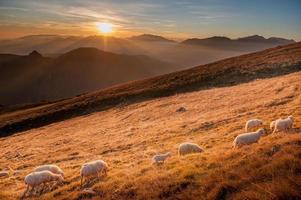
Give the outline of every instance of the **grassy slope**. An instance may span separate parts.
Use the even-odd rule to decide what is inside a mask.
[[[25,188],[22,178],[37,165],[48,163],[56,163],[65,171],[66,183],[60,187],[54,187],[44,192],[41,197],[32,197],[32,199],[81,199],[90,195],[83,195],[79,186],[80,182],[79,171],[81,164],[87,161],[95,159],[103,159],[109,163],[110,170],[108,176],[98,181],[93,181],[83,187],[93,189],[97,193],[94,199],[300,199],[301,173],[301,72],[274,78],[259,80],[230,87],[217,88],[175,95],[128,105],[120,106],[88,115],[74,118],[17,134],[0,139],[0,164],[1,168],[11,167],[15,170],[21,170],[18,175],[5,179],[0,179],[0,199],[15,199],[20,197]],[[296,118],[294,129],[288,134],[266,135],[258,143],[235,150],[231,148],[234,137],[243,132],[245,120],[252,118],[259,118],[265,121],[264,126],[268,127],[269,121],[292,114]],[[190,155],[179,158],[177,154],[177,145],[185,141],[196,142],[205,148],[205,152],[201,154]],[[173,156],[162,166],[157,167],[150,164],[150,159],[155,153],[171,151]],[[181,113],[175,111],[182,106],[188,110]],[[272,146],[278,149],[275,153],[271,151]]]
[[[31,110],[26,110],[22,112],[4,114],[0,115],[0,136],[8,135],[18,131],[42,126],[54,122],[106,109],[122,103],[130,103],[142,101],[149,99],[171,95],[178,93],[202,89],[232,85],[250,81],[259,78],[275,76],[301,70],[301,42],[298,43],[269,49],[259,52],[240,56],[197,67],[182,71],[156,77],[139,81],[135,81],[95,92],[82,95],[76,98],[69,99]]]

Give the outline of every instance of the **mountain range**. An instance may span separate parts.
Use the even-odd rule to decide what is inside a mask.
[[[227,50],[236,50],[238,51],[244,49],[247,51],[255,51],[262,48],[267,48],[271,47],[275,45],[283,45],[293,43],[295,43],[295,41],[286,39],[273,37],[267,38],[267,39],[261,36],[257,35],[252,35],[254,36],[250,36],[236,39],[231,39],[227,37],[224,37],[218,36],[202,39],[194,38],[183,41],[182,44],[193,45],[204,46],[218,49],[223,50],[223,49]]]
[[[226,37],[214,37],[203,39],[194,38],[178,42],[159,36],[148,34],[144,34],[126,39],[122,38],[98,36],[78,37],[70,36],[66,37],[55,35],[42,35],[28,36],[13,40],[9,40],[3,41],[0,45],[0,52],[7,52],[4,54],[0,54],[0,105],[10,105],[36,103],[43,101],[53,101],[72,97],[84,93],[131,81],[150,77],[188,68],[192,65],[196,65],[200,63],[204,63],[242,54],[243,53],[265,48],[292,43],[296,41],[279,38],[265,38],[257,35],[253,36],[235,39],[234,40]],[[27,53],[31,51],[28,55],[21,55],[7,54],[12,52],[22,54]]]
[[[125,82],[149,77],[174,71],[177,69],[171,64],[164,62],[142,55],[131,56],[105,52],[99,49],[98,48],[79,48],[66,53],[54,58],[45,57],[35,51],[26,56],[22,56],[7,54],[0,54],[0,104],[5,105],[9,105],[31,103],[36,103],[42,101],[51,101],[70,97],[102,88]]]
[[[146,55],[150,57],[174,64],[183,68],[187,68],[198,65],[216,61],[222,59],[260,50],[290,43],[294,43],[296,41],[279,38],[266,38],[257,35],[235,39],[231,39],[226,37],[214,37],[202,39],[196,38],[189,39],[179,42],[155,35],[148,34],[144,34],[127,38],[123,38],[99,36],[89,36],[85,37],[52,35],[34,35],[8,40],[2,40],[0,44],[0,53],[26,55],[35,50],[39,52],[43,55],[54,57],[68,52],[75,49],[83,47],[93,47],[102,50],[114,53],[132,55]]]

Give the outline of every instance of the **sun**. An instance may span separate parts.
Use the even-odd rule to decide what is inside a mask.
[[[110,23],[97,23],[97,27],[100,32],[104,34],[109,34],[113,32],[113,25]]]

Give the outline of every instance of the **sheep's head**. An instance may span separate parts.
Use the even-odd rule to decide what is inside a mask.
[[[63,182],[64,180],[63,176],[58,174],[59,175],[55,175],[54,178],[55,180],[59,182]]]
[[[169,158],[171,156],[171,152],[167,152],[166,154]]]
[[[106,163],[104,163],[104,168],[107,172],[109,169],[108,164]]]
[[[197,152],[203,152],[203,149],[202,148],[198,148],[194,151]]]
[[[64,172],[60,170],[59,170],[57,174],[61,175],[64,179],[65,176],[64,175]]]
[[[294,121],[294,119],[292,115],[291,114],[288,118],[292,121]]]
[[[262,128],[257,131],[257,132],[261,134],[262,135],[266,133],[265,129],[263,128]]]

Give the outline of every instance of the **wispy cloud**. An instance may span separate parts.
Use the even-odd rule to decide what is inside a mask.
[[[96,33],[95,23],[106,21],[114,24],[119,31],[138,32],[166,33],[168,32],[194,34],[204,33],[211,34],[215,32],[220,32],[232,34],[244,32],[246,28],[251,29],[258,34],[263,31],[266,33],[273,31],[285,34],[283,30],[293,30],[291,35],[300,37],[300,28],[298,20],[301,16],[299,10],[301,3],[296,1],[283,2],[277,1],[277,5],[273,0],[267,0],[263,2],[258,0],[248,1],[248,3],[235,0],[159,0],[84,0],[0,0],[0,25],[15,27],[20,26],[42,27],[46,30],[53,29],[50,31],[61,30],[68,28],[79,33],[85,32]],[[269,31],[264,29],[272,26]]]

